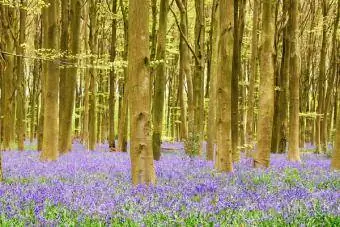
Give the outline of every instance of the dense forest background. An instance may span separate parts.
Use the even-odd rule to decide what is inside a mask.
[[[2,150],[25,150],[25,140],[37,141],[37,150],[42,151],[41,160],[55,160],[72,149],[72,141],[78,139],[90,150],[94,150],[97,144],[109,142],[111,151],[126,151],[130,140],[131,162],[141,163],[134,171],[146,171],[145,182],[154,181],[154,175],[145,169],[153,168],[153,159],[160,160],[161,141],[185,141],[186,153],[191,156],[202,155],[202,142],[206,140],[206,159],[215,161],[215,168],[224,171],[231,171],[233,162],[239,162],[241,151],[254,158],[254,166],[268,166],[270,152],[281,153],[288,152],[288,160],[300,161],[299,151],[309,145],[314,145],[316,153],[334,152],[334,168],[339,168],[339,149],[331,149],[339,136],[336,132],[338,118],[339,83],[339,0],[285,0],[281,1],[239,0],[170,0],[134,1],[118,0],[63,0],[59,1],[23,0],[0,0],[0,50],[1,118],[0,125]],[[138,179],[133,177],[136,184]]]

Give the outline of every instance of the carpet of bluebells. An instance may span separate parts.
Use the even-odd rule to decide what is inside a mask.
[[[75,144],[72,152],[51,163],[43,163],[39,161],[39,153],[35,151],[15,152],[3,152],[3,165],[5,181],[0,184],[0,226],[58,226],[62,225],[67,226],[286,226],[340,226],[340,172],[330,172],[330,160],[324,155],[303,153],[301,164],[287,162],[284,154],[276,154],[271,156],[271,167],[266,170],[252,168],[252,159],[243,158],[236,166],[233,173],[218,173],[213,168],[213,163],[200,158],[190,158],[185,155],[180,144],[163,144],[166,148],[161,160],[156,163],[157,185],[150,187],[143,186],[131,187],[129,153],[110,153],[105,145],[99,146],[97,150],[92,152],[87,151],[79,144]],[[179,151],[172,150],[170,146],[177,146]]]

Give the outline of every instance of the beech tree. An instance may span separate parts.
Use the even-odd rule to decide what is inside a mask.
[[[219,170],[229,172],[233,170],[232,161],[231,126],[231,89],[232,69],[233,49],[234,15],[233,0],[220,0],[220,46],[219,57],[220,61],[226,63],[220,65],[217,82],[217,97],[216,126],[217,130],[215,167]]]
[[[149,39],[149,32],[148,28],[149,22],[148,10],[149,4],[149,0],[129,0],[129,23],[128,72],[130,81],[129,100],[131,125],[130,123],[131,146],[130,151],[132,180],[133,184],[154,184],[156,180],[155,171],[153,161],[153,156],[151,138],[151,125],[150,102],[150,83],[149,72],[150,62]]]
[[[255,155],[254,162],[254,167],[269,167],[271,145],[271,139],[273,122],[274,110],[274,80],[273,53],[274,30],[273,29],[272,0],[263,0],[262,27],[262,48],[261,61],[259,96],[259,107],[258,126],[257,151]]]
[[[59,153],[58,144],[59,122],[58,116],[59,110],[58,100],[59,90],[59,68],[56,59],[52,59],[46,62],[45,80],[44,109],[44,115],[43,140],[41,158],[43,160],[49,161],[58,159]],[[45,40],[46,48],[51,50],[51,53],[55,53],[58,49],[58,34],[59,36],[58,27],[58,23],[59,19],[58,14],[58,6],[59,2],[52,0],[48,0],[49,7],[44,10],[43,15],[45,19],[44,23],[46,23],[43,29],[46,29],[44,38]]]

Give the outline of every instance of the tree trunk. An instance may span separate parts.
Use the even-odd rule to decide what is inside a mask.
[[[24,150],[24,144],[26,127],[25,122],[26,118],[25,113],[26,113],[25,106],[25,98],[26,100],[25,91],[25,83],[24,62],[24,58],[19,56],[16,61],[17,65],[17,94],[16,100],[17,104],[16,115],[17,121],[16,125],[16,129],[18,148],[19,152]],[[19,42],[17,48],[17,53],[20,55],[24,55],[24,49],[21,45],[26,42],[26,34],[25,34],[27,11],[20,7],[19,38]],[[22,7],[26,7],[26,1],[21,0]]]
[[[247,120],[247,124],[246,129],[247,133],[246,137],[247,149],[246,153],[248,157],[250,156],[250,152],[254,147],[254,140],[255,142],[254,133],[254,114],[255,100],[254,96],[255,84],[257,72],[258,38],[258,31],[259,11],[260,5],[259,0],[254,0],[253,3],[253,15],[252,19],[253,23],[252,33],[251,54],[251,71],[249,83],[248,101]]]
[[[262,26],[262,45],[261,64],[260,85],[259,90],[260,94],[259,101],[258,133],[258,146],[254,161],[254,167],[268,167],[270,159],[271,141],[272,132],[274,109],[274,79],[273,56],[273,45],[274,37],[272,11],[272,0],[264,0],[263,3]]]
[[[322,41],[320,53],[319,73],[318,86],[318,100],[317,113],[318,115],[316,121],[316,139],[317,153],[319,153],[325,151],[325,142],[323,136],[322,122],[327,119],[323,115],[323,120],[321,117],[324,106],[324,100],[325,92],[326,80],[325,69],[327,49],[326,50],[327,40],[327,21],[326,23],[327,11],[326,0],[322,0],[321,4],[322,6],[322,23],[323,27],[322,32]]]
[[[112,67],[110,72],[109,79],[110,84],[109,85],[109,146],[111,151],[115,150],[116,146],[115,145],[115,88],[116,78],[115,71],[114,67]],[[112,29],[111,34],[111,42],[110,59],[111,63],[115,63],[116,53],[116,42],[117,24],[117,20],[115,16],[112,21],[111,28]],[[112,7],[112,13],[116,15],[117,13],[117,0],[113,0]]]
[[[282,58],[281,63],[280,89],[279,104],[279,116],[280,126],[279,137],[278,152],[283,154],[286,150],[288,137],[287,129],[288,125],[288,98],[289,72],[290,46],[290,20],[292,19],[288,19],[289,7],[290,5],[289,0],[285,0],[283,3],[283,20],[285,23],[283,30]]]
[[[167,24],[168,4],[168,0],[161,0],[160,4],[159,23],[158,37],[156,59],[158,61],[162,61],[157,66],[156,71],[156,75],[154,83],[153,109],[153,133],[152,137],[153,147],[153,155],[155,160],[159,160],[161,155],[161,142],[163,126],[164,99],[166,80],[166,42]]]
[[[14,103],[15,98],[14,79],[14,63],[15,57],[11,55],[4,55],[5,64],[6,66],[4,72],[3,84],[2,89],[2,114],[3,112],[2,127],[3,127],[2,134],[3,150],[13,149],[14,140],[13,136],[15,124],[14,126],[15,119],[14,118],[15,114]],[[0,8],[2,16],[1,21],[4,32],[3,37],[5,49],[8,52],[13,53],[15,47],[14,38],[11,32],[13,29],[15,17],[15,12],[14,8],[7,6],[1,5]]]
[[[36,117],[38,111],[36,111],[39,95],[38,88],[39,90],[39,79],[41,75],[41,61],[37,59],[35,61],[34,59],[33,73],[32,92],[30,104],[30,141],[32,142],[35,137],[36,139],[36,134],[37,130],[38,120]],[[35,49],[40,49],[41,47],[41,38],[42,38],[40,22],[39,16],[35,16],[35,26],[36,26],[35,30],[34,45]]]
[[[211,54],[210,78],[209,101],[208,123],[207,128],[207,160],[214,160],[214,149],[216,141],[216,98],[217,78],[219,74],[218,71],[218,48],[219,36],[218,38],[219,32],[219,0],[214,0],[213,2],[211,14],[211,30],[210,32]]]
[[[124,79],[122,91],[123,98],[122,102],[121,109],[118,126],[118,150],[123,152],[127,152],[127,144],[128,122],[128,110],[129,88],[129,80],[127,68],[124,68]],[[120,0],[120,5],[122,12],[123,17],[124,33],[124,47],[123,60],[127,62],[128,48],[128,22],[127,7],[125,7],[122,0]]]
[[[96,106],[96,89],[97,85],[96,82],[97,74],[97,70],[93,67],[96,63],[95,59],[97,54],[98,44],[97,18],[97,0],[90,0],[90,7],[89,14],[90,22],[89,41],[89,45],[92,56],[91,61],[92,66],[89,70],[90,77],[89,90],[89,122],[88,126],[89,130],[89,144],[88,146],[90,150],[94,150],[96,143]]]
[[[299,99],[300,101],[299,95],[300,69],[300,56],[298,39],[299,31],[299,19],[298,21],[299,13],[298,8],[299,4],[299,0],[290,0],[290,13],[291,27],[290,29],[291,33],[290,35],[291,39],[290,68],[289,91],[290,95],[289,118],[289,139],[288,160],[296,162],[300,162],[299,143],[299,136],[300,132],[299,125]]]
[[[340,103],[340,92],[338,92],[337,99],[337,104],[335,104],[339,107],[337,108],[336,127],[336,131],[335,135],[336,135],[335,143],[335,147],[333,151],[331,163],[331,168],[334,170],[340,170],[340,107],[339,109]]]
[[[217,139],[215,166],[219,171],[231,172],[233,170],[232,161],[231,126],[231,99],[232,67],[234,36],[233,38],[234,26],[234,11],[233,0],[221,0],[220,3],[220,51],[220,62],[224,62],[224,64],[220,64],[219,72],[217,82],[217,104],[216,117]]]
[[[239,116],[239,88],[238,88],[240,69],[240,62],[241,46],[239,41],[240,37],[239,30],[239,0],[234,0],[234,42],[232,66],[232,85],[231,98],[231,114],[232,120],[231,120],[232,150],[232,156],[233,162],[238,162],[240,158],[239,152],[237,146],[238,148]]]
[[[130,154],[131,162],[131,169],[132,181],[134,185],[141,184],[154,184],[156,180],[153,158],[151,139],[150,98],[149,67],[150,62],[149,43],[149,33],[148,29],[149,23],[149,16],[148,12],[149,4],[149,0],[129,0],[129,33],[128,60],[128,72],[132,89],[129,91],[131,124],[130,126],[131,144]]]
[[[202,150],[202,143],[204,136],[204,127],[205,123],[204,116],[204,71],[205,59],[204,55],[205,35],[205,17],[204,0],[195,0],[196,17],[195,24],[195,53],[198,59],[195,63],[195,69],[193,81],[194,95],[193,94],[194,112],[194,129],[191,140],[194,146],[191,152],[193,156],[194,155],[201,154]]]
[[[59,83],[59,70],[58,65],[55,58],[53,61],[48,61],[46,65],[45,97],[44,114],[43,142],[42,147],[41,160],[48,161],[54,160],[58,159],[59,153],[58,148],[58,142],[59,124],[58,113],[59,107],[58,103]],[[59,2],[54,0],[50,0],[46,1],[51,5],[43,12],[47,15],[47,26],[46,26],[48,34],[47,37],[43,37],[48,40],[46,40],[47,48],[53,50],[58,51],[58,8]]]

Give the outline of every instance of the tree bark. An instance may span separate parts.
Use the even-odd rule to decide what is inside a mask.
[[[254,160],[254,167],[268,167],[270,159],[271,142],[273,121],[274,109],[274,78],[273,55],[273,48],[274,34],[273,27],[274,25],[272,15],[272,0],[263,0],[262,28],[262,45],[261,64],[260,85],[259,90],[260,94],[259,99],[259,106],[258,129],[258,136],[257,140],[258,146],[256,154]]]
[[[109,86],[109,146],[111,151],[115,150],[116,146],[115,145],[115,90],[116,76],[114,66],[111,69],[109,79],[110,83]],[[115,15],[112,21],[111,28],[112,29],[111,34],[111,42],[110,59],[111,63],[115,63],[116,53],[116,45],[117,21],[116,17],[117,11],[117,0],[113,0],[112,5],[112,13]]]
[[[299,30],[299,22],[298,18],[299,16],[299,12],[298,8],[299,2],[298,0],[290,0],[290,7],[291,33],[290,35],[291,39],[290,68],[289,91],[290,95],[289,118],[289,139],[288,160],[295,162],[300,162],[299,143],[299,136],[300,132],[299,125],[299,99],[300,101],[299,95],[300,69],[300,53],[298,40]]]
[[[196,17],[195,24],[195,53],[198,58],[198,61],[195,61],[195,68],[193,82],[194,93],[193,97],[194,109],[194,130],[191,138],[189,138],[193,144],[194,147],[191,150],[192,155],[201,154],[202,150],[202,143],[204,136],[204,127],[205,123],[204,114],[204,74],[205,58],[204,54],[205,48],[205,17],[204,0],[195,0]]]
[[[233,38],[234,26],[234,11],[233,0],[221,0],[220,3],[220,54],[220,62],[224,62],[224,64],[220,64],[219,72],[217,82],[217,107],[216,114],[217,142],[216,151],[215,168],[220,171],[230,172],[233,170],[232,161],[231,126],[231,97],[232,67],[234,36]]]
[[[280,89],[279,104],[279,116],[280,126],[279,137],[278,152],[283,154],[286,150],[288,137],[287,133],[288,129],[287,130],[288,124],[288,97],[289,77],[290,63],[289,65],[290,51],[290,19],[288,19],[289,15],[289,7],[290,5],[289,0],[285,0],[283,3],[283,20],[285,23],[283,30],[282,58],[281,63]]]
[[[95,59],[97,55],[98,45],[98,39],[97,16],[97,0],[90,0],[90,7],[89,14],[90,22],[89,41],[89,45],[92,56],[91,61],[92,66],[89,70],[89,77],[90,75],[89,82],[90,80],[89,87],[89,122],[88,126],[89,130],[89,144],[88,146],[90,150],[94,150],[96,145],[96,129],[97,125],[96,106],[96,91],[97,86],[96,82],[97,74],[97,70],[93,67],[96,63]]]
[[[257,72],[258,65],[257,61],[258,49],[258,31],[259,11],[260,5],[259,0],[254,0],[253,3],[253,13],[252,20],[253,22],[251,48],[251,70],[249,84],[248,102],[247,119],[247,124],[246,129],[247,133],[246,137],[247,149],[246,153],[249,158],[250,154],[250,153],[254,147],[254,140],[255,142],[254,133],[254,114],[255,100],[254,96],[255,84]]]
[[[59,83],[59,71],[57,59],[54,59],[47,61],[46,66],[45,96],[44,115],[43,142],[41,156],[41,160],[48,161],[57,160],[59,156],[58,144],[59,122],[58,115],[59,107],[58,103]],[[54,51],[58,51],[58,8],[59,2],[54,0],[48,0],[47,3],[51,4],[44,12],[47,16],[47,26],[46,26],[48,35],[45,37],[46,41],[47,48]]]
[[[129,33],[128,60],[128,72],[131,84],[131,88],[129,98],[131,123],[130,127],[131,143],[130,155],[131,161],[131,169],[132,181],[134,185],[141,184],[154,184],[156,180],[153,158],[151,138],[150,99],[150,77],[149,66],[150,62],[149,41],[149,33],[148,29],[149,23],[149,16],[148,12],[149,4],[149,0],[129,0]]]
[[[216,98],[217,78],[219,74],[218,69],[218,51],[219,36],[218,38],[219,32],[219,0],[214,0],[213,2],[211,14],[211,35],[210,33],[211,51],[210,81],[209,98],[209,110],[208,114],[207,137],[207,160],[214,160],[214,153],[215,149],[214,149],[216,141]]]
[[[16,117],[17,120],[16,125],[16,131],[18,147],[19,152],[24,150],[24,142],[25,138],[26,126],[25,122],[26,118],[25,113],[26,113],[25,106],[25,100],[26,98],[25,93],[25,89],[26,85],[25,84],[24,61],[23,57],[19,56],[16,61],[17,65],[17,76],[16,81],[17,87],[17,91],[16,104],[17,102]],[[26,27],[26,20],[27,14],[26,9],[20,8],[19,31],[19,42],[17,48],[17,53],[20,55],[24,55],[24,49],[21,45],[26,42],[26,33],[25,35]],[[27,1],[21,0],[21,7],[25,7]]]
[[[153,147],[153,155],[155,160],[159,160],[161,155],[161,142],[163,127],[164,97],[165,93],[166,77],[166,42],[167,24],[168,4],[168,0],[161,0],[160,4],[159,23],[158,37],[156,57],[156,61],[162,61],[157,66],[156,71],[156,75],[154,83],[153,109],[153,133],[152,137]]]

